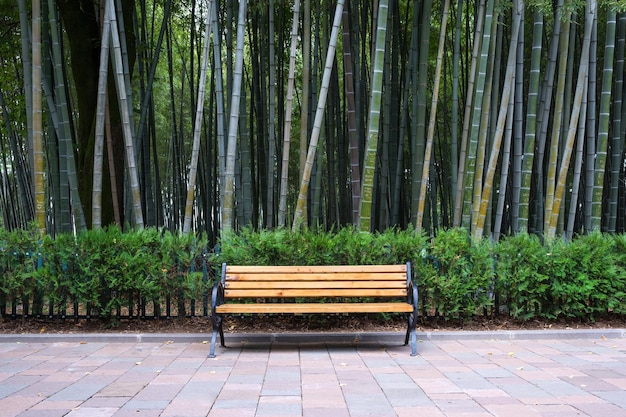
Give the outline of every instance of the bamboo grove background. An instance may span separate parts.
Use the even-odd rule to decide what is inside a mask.
[[[306,225],[327,230],[352,224],[361,230],[416,229],[434,235],[439,228],[466,227],[477,238],[525,233],[566,237],[595,230],[624,233],[626,215],[624,142],[626,137],[625,71],[626,10],[621,0],[378,0],[147,1],[143,0],[0,0],[0,211],[4,229],[26,228],[31,222],[50,235],[115,224],[135,228],[154,226],[172,231],[205,232],[213,243],[221,233],[246,227],[298,229]]]

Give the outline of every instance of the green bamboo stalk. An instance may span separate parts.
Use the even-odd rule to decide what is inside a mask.
[[[274,4],[274,0],[268,0],[268,20],[269,56],[269,70],[268,119],[268,146],[267,153],[268,157],[267,164],[267,182],[265,212],[264,211],[265,226],[269,228],[273,228],[275,224],[275,198],[276,154],[276,62],[275,43]]]
[[[489,56],[493,18],[494,0],[487,0],[486,9],[484,22],[482,40],[480,47],[480,58],[478,62],[475,91],[472,99],[473,105],[471,119],[471,128],[468,135],[468,148],[466,158],[466,162],[465,175],[463,185],[464,191],[462,200],[458,200],[462,203],[463,208],[462,213],[462,226],[470,228],[471,209],[476,166],[480,128],[480,123],[482,116],[482,109],[484,101],[487,71],[487,65],[489,60]]]
[[[559,67],[557,79],[557,88],[555,98],[555,105],[553,113],[553,123],[550,146],[549,162],[547,168],[545,209],[544,220],[544,230],[548,229],[551,218],[550,214],[553,208],[556,183],[557,168],[558,157],[560,153],[560,138],[562,130],[563,117],[563,110],[565,91],[566,73],[568,62],[570,22],[571,20],[571,12],[566,12],[562,24],[562,29],[560,33],[559,49],[560,53],[559,60]]]
[[[30,46],[32,45],[31,32],[28,22],[28,13],[25,0],[17,0],[20,19],[21,47],[21,58],[24,81],[24,91],[26,110],[27,132],[27,142],[29,157],[29,164],[31,168],[31,174],[34,179],[34,153],[32,152],[33,146],[33,123],[32,119],[33,113],[32,66]]]
[[[327,52],[322,83],[320,90],[314,122],[301,180],[298,199],[292,227],[294,231],[298,230],[304,221],[304,213],[313,164],[315,159],[325,107],[335,55],[337,41],[342,14],[344,0],[338,0],[335,12],[329,45]]]
[[[567,240],[571,240],[573,236],[575,222],[578,211],[578,204],[583,164],[585,139],[585,124],[581,122],[578,126],[576,154],[572,182],[572,192],[570,198],[570,206],[567,225],[565,231],[565,237]],[[585,120],[588,106],[582,106],[581,110],[580,119]],[[584,104],[587,100],[588,88],[585,85],[582,101]]]
[[[213,56],[214,62],[213,75],[215,82],[216,106],[216,120],[217,134],[218,156],[218,160],[220,183],[224,185],[224,179],[226,162],[225,147],[225,116],[224,93],[223,78],[220,36],[213,36]],[[217,11],[218,7],[212,7],[212,15],[213,33],[218,34],[220,31]]]
[[[102,194],[104,151],[105,125],[105,110],[106,104],[109,55],[110,35],[110,8],[105,6],[105,11],[103,19],[98,86],[98,93],[96,111],[95,141],[94,148],[93,186],[92,193],[92,226],[95,230],[102,227]]]
[[[289,66],[284,122],[282,159],[279,203],[278,222],[278,227],[284,227],[286,223],[288,183],[288,176],[289,168],[292,118],[292,112],[295,78],[295,71],[296,57],[298,38],[298,30],[300,6],[300,0],[295,0],[292,19],[292,23]]]
[[[46,215],[45,172],[43,142],[42,101],[42,85],[41,76],[42,72],[41,27],[41,0],[32,0],[32,87],[33,113],[32,117],[33,129],[33,145],[32,149],[34,164],[34,186],[35,208],[35,221],[38,229],[41,235],[46,234]]]
[[[361,203],[359,209],[359,221],[357,228],[364,232],[369,232],[371,228],[372,214],[372,207],[376,160],[378,145],[380,122],[380,112],[382,100],[382,90],[385,48],[387,26],[388,4],[388,0],[379,0],[378,19],[375,44],[375,51],[373,63],[373,72],[368,123],[368,137],[366,142],[361,189]]]
[[[130,183],[130,191],[132,199],[132,211],[134,218],[134,225],[141,230],[144,226],[138,175],[136,164],[134,147],[129,110],[130,106],[127,94],[127,88],[124,74],[121,48],[116,15],[113,0],[107,0],[107,5],[110,9],[111,19],[111,29],[113,61],[113,68],[116,76],[115,78],[122,119],[122,129],[125,145],[127,166]]]
[[[487,144],[490,127],[494,123],[490,123],[492,101],[494,85],[495,62],[497,39],[497,29],[498,17],[494,15],[492,20],[491,35],[492,40],[489,44],[489,49],[487,67],[487,71],[485,74],[485,84],[481,109],[475,108],[475,114],[480,113],[480,120],[479,124],[472,127],[472,131],[477,130],[477,141],[474,168],[470,175],[473,176],[473,184],[470,188],[466,188],[466,198],[471,198],[469,206],[471,209],[471,220],[470,229],[475,231],[477,222],[480,222],[480,205],[484,180],[485,162],[487,150]]]
[[[496,130],[486,176],[482,190],[479,210],[477,214],[477,218],[473,220],[474,226],[471,234],[475,240],[480,240],[483,236],[484,227],[487,210],[493,186],[493,180],[496,170],[499,157],[499,153],[504,133],[504,128],[507,117],[512,117],[509,111],[509,109],[514,89],[514,77],[516,68],[518,37],[521,24],[521,15],[522,1],[518,0],[514,16],[507,66],[497,122],[496,125]]]
[[[556,185],[554,203],[552,208],[550,225],[546,232],[547,239],[553,239],[555,236],[562,198],[564,192],[571,154],[573,149],[573,142],[575,138],[580,116],[583,95],[588,75],[589,55],[592,28],[594,16],[597,12],[597,0],[590,0],[586,10],[585,21],[585,28],[579,69],[573,106],[568,131],[567,137],[561,162],[558,180]]]
[[[522,24],[519,31],[517,52],[518,56],[517,60],[515,100],[513,104],[514,120],[512,128],[513,153],[511,161],[511,190],[510,231],[516,233],[519,228],[519,212],[523,156],[524,124],[524,92],[525,84],[524,75],[526,71],[524,45],[525,47],[525,15],[523,7],[522,10]],[[500,222],[502,220],[496,217],[496,227],[494,227],[494,236],[498,242],[501,227]],[[497,217],[505,207],[501,208],[499,202]],[[501,189],[506,187],[501,180]],[[500,191],[500,195],[503,197],[507,194]]]
[[[237,38],[234,74],[232,83],[232,87],[230,107],[230,120],[228,130],[228,138],[226,159],[225,180],[223,195],[222,233],[232,231],[234,227],[234,197],[235,175],[235,166],[237,151],[237,133],[239,126],[239,110],[240,106],[243,74],[243,62],[244,42],[247,0],[240,0],[239,7],[237,29]]]
[[[472,119],[472,103],[475,97],[475,85],[477,74],[477,64],[481,46],[482,32],[485,26],[484,21],[485,16],[486,0],[480,0],[478,7],[478,14],[475,28],[473,46],[464,112],[461,142],[458,163],[456,188],[455,190],[453,224],[459,227],[462,223],[462,217],[464,202],[464,189],[466,173],[466,165],[468,158],[468,153],[467,149],[469,138],[470,123]]]
[[[613,65],[615,46],[616,22],[616,11],[607,11],[606,42],[604,53],[604,66],[602,80],[602,89],[599,110],[599,118],[595,166],[592,206],[591,231],[596,230],[600,230],[602,225],[602,203],[604,192],[604,179],[609,139],[609,127],[612,95]],[[616,230],[608,230],[613,233]]]
[[[534,183],[536,187],[534,193],[537,197],[532,202],[535,207],[534,217],[530,222],[528,229],[536,233],[543,233],[544,229],[543,215],[545,211],[543,208],[545,199],[544,180],[545,182],[544,168],[545,150],[551,111],[552,101],[554,94],[554,80],[556,71],[558,54],[559,37],[564,10],[563,4],[565,0],[557,0],[556,11],[553,22],[551,40],[548,47],[547,62],[541,88],[541,92],[537,115],[536,144],[536,154],[534,157],[534,165],[538,167],[534,173]]]
[[[188,180],[186,205],[185,206],[185,214],[183,226],[183,233],[188,234],[191,230],[191,223],[193,215],[193,211],[195,191],[198,169],[198,163],[200,148],[200,144],[205,96],[206,76],[209,58],[208,54],[210,41],[211,23],[213,1],[209,0],[207,7],[207,12],[205,26],[205,33],[200,76],[198,83],[198,97],[196,103],[196,109],[194,129],[192,150]]]
[[[530,193],[534,154],[535,142],[535,138],[537,130],[537,116],[540,87],[540,72],[542,45],[543,31],[544,25],[542,12],[538,9],[534,12],[533,21],[533,34],[531,58],[529,73],[529,80],[526,119],[526,128],[524,136],[524,153],[522,161],[522,166],[519,203],[518,226],[514,233],[528,232]]]
[[[592,231],[592,213],[594,194],[594,183],[597,147],[597,125],[598,121],[597,116],[597,77],[597,45],[598,41],[597,26],[597,16],[594,16],[590,43],[588,79],[587,110],[585,122],[586,144],[585,148],[586,152],[585,165],[585,199],[583,207],[584,231]]]
[[[66,94],[65,75],[62,67],[63,63],[62,50],[60,36],[60,30],[57,23],[56,12],[56,4],[54,0],[48,0],[49,21],[52,44],[53,59],[54,63],[53,68],[56,86],[55,87],[55,96],[57,100],[56,105],[59,116],[59,128],[57,131],[58,138],[61,143],[63,169],[67,172],[67,177],[69,188],[70,203],[74,217],[74,222],[76,229],[80,231],[86,229],[86,224],[78,189],[78,182],[76,166],[74,154],[72,129],[71,131],[70,118]],[[61,225],[61,231],[69,233],[72,229],[72,223]]]
[[[434,139],[434,135],[436,122],[436,115],[441,77],[441,73],[446,36],[446,32],[449,9],[449,0],[445,0],[443,7],[442,17],[438,50],[430,112],[426,146],[424,160],[423,170],[421,178],[420,196],[416,219],[416,230],[420,231],[422,227],[422,220],[423,220],[426,191],[428,181],[431,156]]]
[[[304,0],[303,21],[302,50],[302,94],[300,118],[300,136],[299,159],[299,181],[301,182],[303,178],[306,165],[307,155],[307,150],[309,143],[309,124],[310,120],[309,115],[309,100],[311,93],[311,4],[311,0]],[[302,208],[303,212],[301,220],[303,225],[307,223],[306,204]]]
[[[430,23],[432,11],[432,0],[426,0],[421,2],[422,7],[418,24],[420,30],[419,36],[418,59],[416,67],[416,75],[414,80],[412,117],[414,121],[413,123],[412,135],[413,141],[411,154],[412,158],[411,167],[412,171],[411,198],[411,217],[414,228],[417,224],[417,216],[419,203],[421,199],[427,199],[426,195],[419,194],[420,187],[423,180],[428,181],[428,178],[420,178],[423,172],[424,158],[427,138],[426,135],[426,107],[428,93],[427,88],[429,64],[430,36]],[[416,12],[417,8],[414,8],[414,16],[419,16]],[[417,5],[418,1],[413,3]]]
[[[459,95],[461,52],[461,40],[463,8],[464,0],[458,0],[456,12],[456,22],[454,39],[452,81],[452,100],[451,123],[450,151],[451,177],[451,184],[452,206],[455,207],[455,202],[457,195],[456,191],[459,171],[458,139],[459,125]]]
[[[611,146],[612,157],[611,160],[611,171],[609,201],[609,218],[608,231],[617,231],[617,217],[619,202],[620,174],[621,169],[620,164],[624,147],[622,137],[623,128],[626,124],[622,118],[622,109],[626,110],[623,104],[624,90],[624,65],[626,45],[626,13],[620,13],[616,39],[617,45],[616,47],[614,92],[613,107],[613,118]]]

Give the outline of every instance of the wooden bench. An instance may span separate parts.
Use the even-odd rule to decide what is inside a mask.
[[[411,342],[412,356],[416,356],[416,334],[415,329],[418,310],[418,291],[411,279],[410,263],[402,265],[320,266],[234,266],[223,263],[221,277],[214,287],[212,294],[212,319],[213,331],[210,349],[210,357],[215,357],[215,345],[219,333],[221,345],[225,347],[222,323],[224,314],[250,314],[289,313],[293,314],[324,313],[406,313],[408,317],[405,345]]]

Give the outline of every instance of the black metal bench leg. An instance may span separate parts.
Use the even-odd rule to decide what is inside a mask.
[[[408,345],[409,343],[411,326],[411,322],[410,324],[411,319],[409,317],[408,320],[407,329],[405,337],[404,346]]]
[[[410,341],[411,347],[411,356],[417,356],[417,348],[416,331],[415,326],[416,324],[413,315],[409,315],[408,322],[407,330],[405,338],[405,347]]]
[[[410,335],[411,339],[411,347],[412,353],[411,351],[411,356],[416,356],[417,354],[417,345],[416,334],[416,330],[415,328],[416,324],[414,319],[411,319]]]
[[[416,328],[418,317],[418,292],[417,287],[410,283],[409,286],[409,302],[413,307],[413,311],[408,314],[408,326],[406,335],[405,340],[405,345],[407,345],[410,339],[411,347],[411,356],[417,356],[417,347]]]
[[[213,326],[213,330],[211,340],[209,358],[215,358],[215,348],[218,332],[220,337],[220,343],[222,347],[225,347],[224,336],[222,324],[222,318],[221,317],[214,319]]]
[[[211,340],[210,349],[209,358],[215,358],[215,346],[217,334],[217,330],[213,330],[213,332]]]

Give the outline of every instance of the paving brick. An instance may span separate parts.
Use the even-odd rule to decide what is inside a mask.
[[[260,396],[257,411],[255,415],[258,417],[283,417],[302,416],[302,404],[300,396]]]
[[[75,383],[48,397],[52,400],[74,400],[85,401],[93,396],[106,387],[109,381],[104,380],[99,382],[93,381],[86,383],[81,382]]]
[[[177,398],[171,401],[163,411],[161,415],[163,417],[203,417],[207,415],[213,406],[213,401],[202,397],[199,397],[192,400],[188,398],[183,399]]]
[[[64,409],[46,409],[38,410],[30,409],[19,414],[19,417],[39,417],[43,416],[48,417],[63,417],[67,415],[72,410]]]
[[[519,416],[528,417],[543,417],[534,408],[527,405],[519,404],[495,404],[493,405],[485,405],[484,407],[487,412],[491,415],[497,417],[515,417]]]
[[[238,417],[254,417],[256,412],[256,406],[251,408],[237,408],[236,413],[231,409],[219,409],[213,408],[206,417],[232,417],[235,415]]]
[[[620,390],[614,391],[599,391],[592,393],[596,396],[604,400],[621,408],[626,410],[626,394]]]
[[[351,416],[347,408],[325,408],[317,407],[319,408],[312,407],[314,408],[303,408],[303,417],[349,417]]]
[[[111,417],[136,417],[140,416],[143,417],[160,417],[162,410],[148,410],[144,409],[140,410],[123,408],[116,411]]]
[[[3,417],[17,416],[22,412],[31,408],[44,400],[44,398],[36,397],[28,397],[16,395],[0,399],[0,409],[2,412]]]
[[[599,417],[603,416],[618,417],[626,417],[626,409],[622,407],[617,406],[613,404],[604,403],[600,404],[588,403],[583,403],[581,404],[577,404],[576,408],[584,413],[589,416],[595,416]]]
[[[66,416],[69,417],[110,417],[114,415],[119,409],[112,407],[78,407],[69,412]]]
[[[329,409],[342,408],[346,407],[345,399],[342,392],[334,389],[321,389],[317,390],[304,390],[302,397],[303,409]]]

